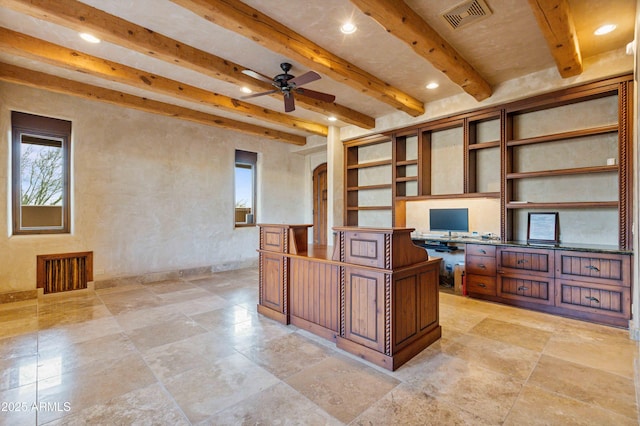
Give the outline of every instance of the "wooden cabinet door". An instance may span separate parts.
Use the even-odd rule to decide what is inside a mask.
[[[384,353],[385,349],[385,280],[386,274],[353,267],[345,267],[345,290],[344,313],[344,324],[345,332],[343,337],[354,342],[378,351]]]
[[[285,258],[279,254],[260,253],[261,271],[262,289],[259,304],[284,314],[286,304],[284,294],[284,266]]]

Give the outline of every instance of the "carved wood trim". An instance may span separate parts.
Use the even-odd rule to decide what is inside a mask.
[[[340,332],[340,336],[345,337],[346,333],[345,328],[346,302],[345,286],[346,286],[345,276],[346,274],[344,266],[341,266],[340,269],[340,320],[339,328]],[[343,260],[340,261],[343,262]]]
[[[620,126],[618,132],[619,156],[619,169],[618,173],[620,198],[619,201],[619,247],[629,250],[633,248],[633,238],[631,226],[629,224],[633,223],[633,185],[628,183],[633,180],[633,158],[631,154],[633,151],[633,143],[631,135],[632,122],[632,118],[628,111],[633,111],[632,82],[620,82],[618,95],[619,117]]]
[[[385,339],[385,353],[387,356],[391,356],[391,336],[392,332],[391,328],[392,318],[391,319],[392,314],[391,301],[392,297],[391,292],[391,275],[385,273]]]
[[[392,265],[392,261],[391,242],[391,236],[390,234],[386,234],[384,235],[385,253],[385,269],[391,269]]]
[[[259,279],[258,283],[259,287],[259,305],[262,305],[264,301],[264,255],[261,253],[259,253]],[[260,226],[259,235],[259,247],[261,250],[264,246],[264,228]]]

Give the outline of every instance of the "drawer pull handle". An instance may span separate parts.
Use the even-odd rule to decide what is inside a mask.
[[[519,291],[525,291],[529,289],[529,288],[525,286],[521,286],[516,289]]]
[[[478,267],[482,269],[486,269],[486,266],[483,264],[478,264]]]
[[[586,299],[590,301],[592,301],[596,303],[600,303],[599,299],[598,299],[595,297],[589,296],[585,296],[585,300]]]
[[[483,283],[479,283],[478,286],[484,288],[486,288],[486,285]]]
[[[488,253],[483,249],[478,250],[483,254],[484,254]]]
[[[527,263],[527,260],[525,259],[521,259],[517,261],[517,264],[522,264]]]
[[[601,271],[596,266],[590,265],[589,266],[585,266],[586,269],[592,270],[597,272]]]

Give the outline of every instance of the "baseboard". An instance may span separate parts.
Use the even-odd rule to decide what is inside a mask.
[[[242,261],[228,262],[220,264],[169,271],[155,272],[151,272],[138,275],[126,276],[95,281],[95,289],[104,289],[132,283],[141,284],[145,284],[170,280],[188,279],[207,276],[217,272],[221,272],[254,267],[258,267],[258,258]]]
[[[38,290],[28,290],[26,291],[19,291],[3,293],[0,293],[0,304],[10,303],[15,302],[33,299],[37,299],[38,295]]]
[[[629,321],[629,338],[632,340],[636,341],[640,341],[640,329],[637,324],[634,323],[634,321]]]

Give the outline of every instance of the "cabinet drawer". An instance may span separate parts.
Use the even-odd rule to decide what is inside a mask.
[[[470,274],[491,276],[495,276],[496,272],[496,262],[494,257],[490,257],[470,255],[467,254],[466,258],[465,269],[466,274]]]
[[[631,266],[630,255],[563,251],[556,252],[556,278],[568,280],[576,280],[602,284],[607,285],[630,287],[630,281]]]
[[[499,275],[497,281],[497,295],[506,299],[517,300],[546,305],[554,305],[554,281],[552,277],[547,278],[527,275],[521,276]]]
[[[496,246],[477,244],[467,244],[465,249],[467,255],[482,256],[486,256],[495,257],[496,250]]]
[[[497,258],[498,268],[501,272],[524,273],[545,276],[554,276],[554,256],[552,251],[543,249],[500,248],[497,251]]]
[[[496,281],[495,277],[480,275],[466,274],[466,287],[468,292],[472,293],[489,295],[496,296]]]
[[[625,287],[604,285],[593,283],[565,280],[556,280],[556,306],[559,307],[591,313],[626,319],[630,319],[630,289]]]

